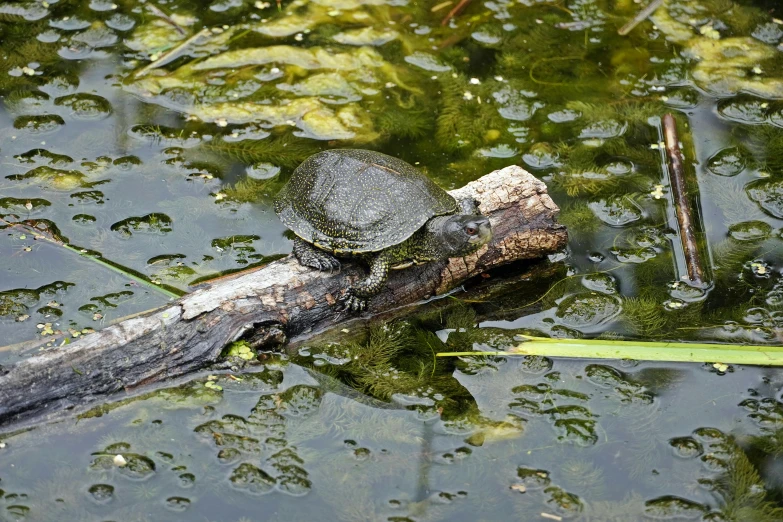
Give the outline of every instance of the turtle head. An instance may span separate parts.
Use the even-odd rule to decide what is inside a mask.
[[[426,255],[431,259],[445,259],[464,256],[472,253],[491,240],[492,234],[489,219],[481,215],[454,215],[434,218],[427,224],[427,233],[423,247]]]

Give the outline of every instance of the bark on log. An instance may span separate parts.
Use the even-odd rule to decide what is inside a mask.
[[[252,272],[221,280],[187,295],[170,305],[128,319],[66,345],[39,352],[6,368],[0,368],[0,429],[24,421],[39,420],[64,409],[80,408],[109,394],[182,376],[216,362],[226,344],[245,337],[257,345],[274,345],[351,319],[346,313],[336,318],[334,305],[344,288],[364,276],[365,268],[346,263],[341,273],[330,275],[302,267],[290,256]],[[448,291],[486,270],[518,260],[539,258],[564,248],[567,238],[565,227],[554,222],[559,210],[547,193],[545,185],[520,167],[511,166],[487,175],[450,194],[458,198],[472,196],[478,201],[481,212],[491,218],[494,239],[473,255],[392,272],[386,289],[370,301],[371,311],[382,312]]]

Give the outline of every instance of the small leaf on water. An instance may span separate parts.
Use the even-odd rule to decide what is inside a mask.
[[[224,389],[223,388],[212,381],[207,381],[204,386],[207,388],[212,389],[217,391],[221,391]]]
[[[713,367],[719,371],[719,372],[724,373],[728,370],[729,366],[725,364],[721,363],[715,363],[714,362]]]
[[[126,460],[120,453],[113,458],[113,462],[116,466],[120,467],[124,467],[128,464]]]
[[[16,320],[18,322],[22,322],[28,319],[29,319],[30,316],[26,314],[24,314],[19,316],[18,316]]]

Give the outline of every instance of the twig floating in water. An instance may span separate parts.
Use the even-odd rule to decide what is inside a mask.
[[[152,12],[154,15],[159,17],[171,25],[182,35],[187,34],[187,31],[168,15],[155,5],[153,4],[147,4],[148,10]]]
[[[626,35],[636,27],[640,23],[648,17],[663,4],[663,0],[653,0],[632,19],[618,30],[618,35]]]
[[[446,16],[442,21],[441,24],[443,26],[447,25],[451,19],[460,13],[470,2],[470,0],[461,0]]]
[[[137,72],[134,76],[136,78],[146,75],[150,70],[161,67],[179,58],[190,45],[200,38],[209,36],[213,33],[207,28],[206,27],[167,52],[157,60],[152,62]]]
[[[666,114],[663,119],[664,136],[671,180],[672,192],[682,245],[689,278],[693,283],[700,284],[703,279],[703,270],[694,231],[691,208],[686,193],[684,174],[683,154],[680,149],[675,120],[672,114]]]

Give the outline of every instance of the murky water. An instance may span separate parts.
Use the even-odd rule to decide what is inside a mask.
[[[562,360],[539,358],[468,357],[433,360],[433,351],[505,348],[522,332],[558,336],[778,343],[783,315],[783,101],[783,12],[776,2],[672,0],[623,38],[616,31],[642,7],[628,0],[478,1],[442,24],[457,2],[318,0],[275,3],[240,0],[156,3],[68,0],[0,4],[0,256],[0,345],[36,339],[51,345],[86,334],[118,318],[157,306],[209,277],[263,263],[291,251],[270,199],[304,157],[329,147],[365,147],[403,157],[448,189],[515,162],[546,181],[571,235],[568,251],[550,258],[551,269],[535,283],[513,285],[490,302],[451,302],[384,329],[375,324],[364,338],[313,343],[288,356],[269,355],[253,373],[215,373],[77,418],[0,438],[0,520],[595,520],[782,520],[783,372],[755,367]],[[707,282],[696,289],[679,281],[684,271],[661,147],[661,116],[675,113],[686,158]],[[0,348],[0,365],[20,357],[20,348]]]

